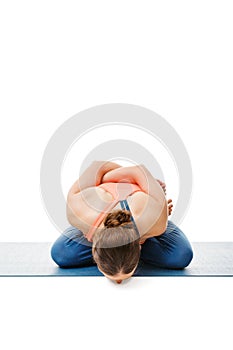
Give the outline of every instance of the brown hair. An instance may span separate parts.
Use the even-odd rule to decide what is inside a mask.
[[[140,246],[139,242],[140,238],[133,225],[130,211],[126,210],[115,210],[108,214],[104,221],[105,226],[103,229],[93,236],[93,244],[92,249],[93,257],[99,268],[106,274],[110,276],[113,276],[119,273],[128,274],[137,266],[140,256]]]

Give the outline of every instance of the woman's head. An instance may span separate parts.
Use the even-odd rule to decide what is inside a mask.
[[[92,249],[93,257],[100,271],[107,277],[119,283],[124,279],[131,277],[137,266],[140,256],[140,247],[138,234],[134,228],[131,218],[131,213],[126,210],[115,210],[108,214],[104,221],[104,228],[96,234],[94,236]]]

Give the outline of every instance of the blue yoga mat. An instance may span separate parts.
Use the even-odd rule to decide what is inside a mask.
[[[0,276],[104,276],[98,269],[96,265],[87,267],[69,268],[59,268],[53,261],[50,256],[50,250],[53,243],[45,242],[36,243],[28,242],[16,242],[12,243],[0,243]],[[161,269],[141,261],[140,262],[134,274],[135,277],[140,276],[233,276],[233,242],[201,242],[192,244],[194,252],[194,257],[190,265],[186,268],[182,270]]]

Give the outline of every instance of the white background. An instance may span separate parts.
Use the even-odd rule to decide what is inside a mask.
[[[0,10],[1,54],[1,103],[0,107],[1,119],[0,137],[1,157],[1,220],[0,241],[54,241],[58,233],[44,210],[40,194],[40,163],[45,148],[54,131],[66,120],[80,111],[96,105],[118,102],[136,104],[153,110],[166,119],[176,130],[184,142],[192,161],[194,180],[192,202],[185,218],[180,226],[191,241],[232,241],[231,215],[232,195],[232,169],[231,165],[232,135],[231,123],[233,108],[232,102],[233,60],[232,37],[232,1],[48,1],[16,1],[2,2]],[[66,279],[15,279],[1,279],[1,314],[4,349],[38,349],[42,347],[60,349],[83,346],[87,348],[157,348],[164,349],[231,348],[227,315],[232,307],[231,297],[232,285],[231,279],[179,278],[138,278],[116,287],[104,278]],[[170,175],[165,172],[169,185],[168,194],[174,195]],[[70,172],[68,162],[63,174]],[[67,187],[63,175],[64,192]]]

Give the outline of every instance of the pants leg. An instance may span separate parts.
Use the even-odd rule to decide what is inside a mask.
[[[155,237],[150,238],[146,240],[144,244],[142,244],[141,253],[140,257],[142,261],[152,264],[157,267],[175,269],[180,269],[184,268],[189,265],[193,257],[193,251],[191,246],[186,236],[172,221],[168,221],[167,229],[162,235]]]
[[[82,233],[83,232],[76,228],[77,227],[69,226],[54,243],[51,248],[51,256],[57,265],[64,268],[69,267],[77,267],[84,266],[97,265],[93,259],[92,252],[92,243],[87,240]]]

